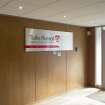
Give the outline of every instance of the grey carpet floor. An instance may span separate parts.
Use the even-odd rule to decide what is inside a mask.
[[[97,92],[88,96],[88,97],[98,101],[103,102],[105,103],[105,91],[101,91]]]

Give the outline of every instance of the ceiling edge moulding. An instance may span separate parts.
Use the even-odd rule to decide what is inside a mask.
[[[6,16],[4,17],[14,18],[23,19],[30,20],[43,22],[47,22],[53,24],[59,24],[70,27],[86,27],[86,28],[90,27],[94,27],[95,26],[90,26],[76,25],[70,24],[59,22],[58,22],[54,21],[56,22],[52,21],[44,20],[31,18],[19,16],[12,15],[4,14],[0,14],[0,16]]]

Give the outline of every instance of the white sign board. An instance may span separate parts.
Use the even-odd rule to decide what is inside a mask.
[[[25,51],[29,52],[38,51],[58,51],[69,50],[73,50],[73,34],[72,32],[68,32],[56,31],[48,30],[36,29],[26,28],[25,33]]]

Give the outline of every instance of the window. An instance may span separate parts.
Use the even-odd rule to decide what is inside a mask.
[[[102,50],[101,45],[102,47],[101,43],[102,41],[101,40],[102,32],[102,28],[101,27],[97,27],[95,31],[95,85],[97,86],[101,86],[102,84],[102,57],[101,59],[102,55]]]

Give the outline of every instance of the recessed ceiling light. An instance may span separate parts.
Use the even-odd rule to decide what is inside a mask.
[[[67,16],[64,16],[65,19]]]
[[[19,6],[19,8],[18,6],[19,10],[23,10],[23,6]]]

